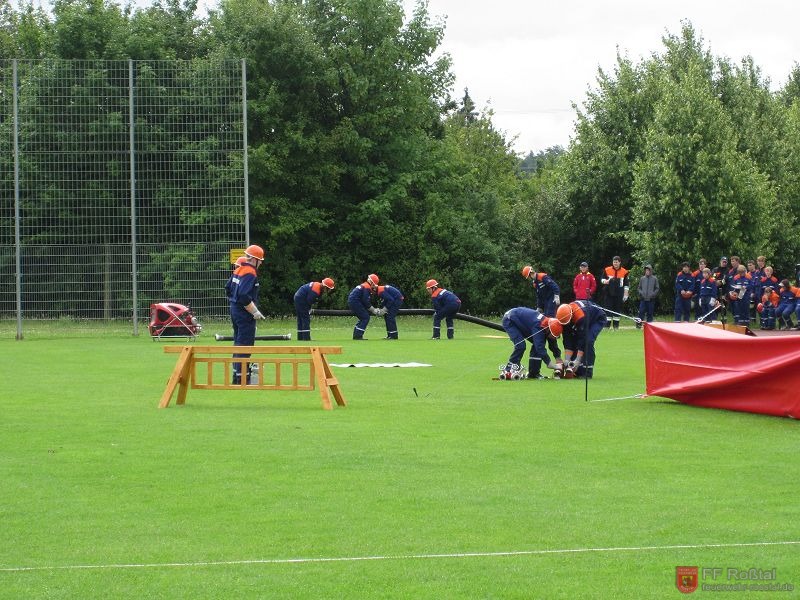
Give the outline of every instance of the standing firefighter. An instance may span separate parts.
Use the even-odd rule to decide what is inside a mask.
[[[557,372],[561,371],[562,364],[551,361],[546,348],[545,339],[549,337],[554,339],[559,337],[562,332],[562,325],[555,317],[547,317],[537,310],[525,307],[518,307],[510,310],[505,313],[502,320],[502,325],[514,346],[513,350],[506,365],[501,367],[500,379],[548,379],[541,372],[542,363]],[[527,378],[521,367],[521,362],[526,349],[526,341],[531,342]]]
[[[365,331],[370,320],[370,316],[378,314],[378,309],[371,305],[371,296],[377,289],[379,282],[379,277],[375,274],[370,274],[365,281],[351,290],[348,299],[348,306],[355,314],[359,319],[354,328],[353,335],[353,340],[363,340]]]
[[[377,315],[384,317],[386,327],[387,335],[386,339],[398,339],[398,330],[396,318],[403,303],[404,297],[401,291],[396,287],[389,285],[377,286],[376,292],[377,296],[380,300],[381,306],[378,310]]]
[[[440,288],[438,283],[435,279],[431,279],[426,282],[426,288],[431,295],[434,312],[433,321],[433,332],[432,339],[440,339],[441,322],[444,318],[447,328],[447,339],[453,339],[454,335],[454,323],[453,316],[459,312],[461,305],[461,300],[452,292],[443,288]]]
[[[569,304],[562,304],[557,311],[557,319],[564,327],[564,337],[565,359],[567,367],[564,376],[584,376],[588,378],[593,377],[595,358],[595,341],[606,325],[605,313],[602,308],[588,301],[576,301]]]
[[[257,306],[259,295],[259,283],[257,277],[257,270],[264,261],[264,252],[262,248],[256,245],[250,245],[245,251],[246,261],[235,270],[226,286],[226,293],[229,299],[229,304],[234,334],[234,346],[254,346],[256,330],[256,320],[265,318]],[[246,362],[234,362],[232,384],[240,384],[244,364],[246,371],[246,382],[250,384],[251,376],[251,365]],[[249,358],[251,354],[234,354],[233,357]]]
[[[310,282],[303,285],[297,290],[294,296],[294,303],[297,320],[297,340],[302,341],[311,341],[310,314],[311,307],[321,296],[325,290],[333,291],[335,288],[335,283],[333,279],[327,277],[318,282]]]
[[[557,283],[547,273],[541,272],[536,272],[534,268],[530,265],[523,267],[521,273],[524,278],[531,281],[536,292],[537,310],[547,317],[555,317],[557,308],[560,302],[560,289]],[[557,362],[561,362],[561,351],[558,344],[557,336],[547,336],[547,343],[549,348]]]
[[[612,265],[605,268],[601,282],[605,287],[605,307],[612,311],[619,313],[623,313],[623,304],[627,301],[629,293],[628,270],[621,266],[621,260],[619,256],[614,256],[612,260]],[[613,321],[613,326],[614,330],[618,330],[620,321],[619,316],[609,312],[607,318],[606,327],[610,327]]]

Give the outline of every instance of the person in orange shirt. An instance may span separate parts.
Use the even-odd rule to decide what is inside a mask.
[[[629,292],[629,282],[628,277],[629,271],[621,265],[621,260],[619,256],[614,256],[612,260],[612,265],[604,269],[601,281],[604,287],[605,297],[605,307],[612,311],[619,313],[623,313],[623,304],[628,300]],[[606,328],[610,328],[613,322],[613,330],[619,330],[620,317],[610,312],[607,316]]]

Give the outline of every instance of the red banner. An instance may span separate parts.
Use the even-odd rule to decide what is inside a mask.
[[[646,323],[644,333],[646,372],[646,390],[648,395],[665,397],[691,405],[795,418],[800,418],[800,335],[753,337],[694,323]]]

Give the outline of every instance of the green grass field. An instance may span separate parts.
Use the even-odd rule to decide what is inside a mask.
[[[776,569],[777,581],[800,587],[800,509],[797,502],[800,431],[793,420],[690,407],[656,398],[584,402],[584,381],[492,381],[512,345],[485,328],[457,322],[457,340],[431,341],[429,319],[400,318],[400,341],[385,341],[383,323],[372,321],[365,342],[351,342],[352,319],[313,320],[315,342],[345,349],[333,362],[428,362],[432,368],[335,369],[350,406],[323,412],[317,392],[190,391],[185,407],[156,408],[176,358],[145,335],[135,338],[122,327],[79,330],[61,324],[26,324],[26,340],[14,341],[14,323],[0,323],[0,540],[0,598],[678,598],[676,566]],[[603,332],[598,342],[597,376],[589,383],[589,400],[606,400],[645,392],[641,331]],[[210,323],[197,343],[209,343],[215,331],[228,333],[228,324]],[[267,322],[269,332],[293,332],[293,321]],[[763,593],[739,592],[735,598],[763,597]]]

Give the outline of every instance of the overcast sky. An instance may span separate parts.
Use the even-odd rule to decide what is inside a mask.
[[[611,73],[616,61],[617,48],[635,62],[656,52],[663,53],[662,38],[666,32],[679,34],[682,20],[689,20],[714,56],[727,56],[736,63],[749,54],[776,90],[785,83],[794,64],[800,61],[800,1],[796,0],[673,0],[656,2],[645,0],[429,0],[428,9],[432,17],[446,17],[446,30],[441,49],[451,54],[456,78],[454,96],[460,99],[466,86],[479,109],[492,107],[494,125],[506,133],[506,138],[517,137],[514,147],[518,152],[537,151],[556,145],[567,146],[574,133],[575,114],[571,103],[582,104],[589,86],[595,87],[598,66]],[[415,4],[414,0],[402,0],[408,15]]]

